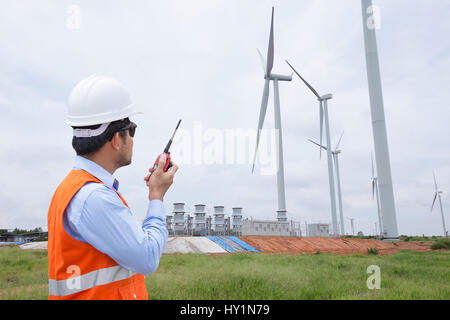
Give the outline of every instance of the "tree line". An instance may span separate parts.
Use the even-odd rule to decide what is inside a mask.
[[[37,227],[37,228],[30,230],[15,228],[13,231],[9,232],[8,233],[8,229],[0,229],[0,234],[17,234],[32,233],[43,232],[42,228],[41,227]]]

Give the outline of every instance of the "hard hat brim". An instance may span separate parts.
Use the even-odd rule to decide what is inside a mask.
[[[76,127],[83,127],[87,126],[98,125],[123,119],[138,114],[143,114],[143,112],[134,110],[133,106],[132,104],[120,112],[106,113],[99,114],[80,117],[76,117],[67,115],[65,123],[71,126]]]

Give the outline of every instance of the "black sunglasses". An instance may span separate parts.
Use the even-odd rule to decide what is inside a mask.
[[[128,130],[131,137],[134,137],[137,126],[135,123],[131,122],[128,125],[123,128],[122,128],[117,131],[124,131]]]

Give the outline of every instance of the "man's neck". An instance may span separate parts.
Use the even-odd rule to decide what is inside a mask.
[[[116,165],[112,163],[109,159],[107,160],[104,159],[96,154],[92,155],[83,155],[82,157],[94,162],[103,168],[112,175],[114,174],[114,173],[117,169]]]

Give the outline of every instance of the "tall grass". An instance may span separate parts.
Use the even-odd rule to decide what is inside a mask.
[[[48,266],[47,251],[39,250],[24,251],[17,247],[0,247],[0,299],[46,299],[48,295]]]
[[[441,239],[444,239],[444,237],[440,236],[430,236],[432,237],[424,236],[414,236],[400,235],[399,238],[402,241],[408,242],[409,241],[425,241],[430,242],[437,241]]]
[[[403,251],[390,256],[364,255],[342,256],[326,254],[314,255],[298,255],[294,256],[270,254],[237,254],[221,256],[212,256],[191,254],[183,255],[163,255],[157,272],[146,278],[150,299],[450,299],[450,252],[419,252]],[[369,265],[378,265],[381,271],[381,290],[368,290],[366,282],[369,276],[366,272]]]
[[[389,256],[369,255],[340,256],[322,253],[315,255],[247,254],[208,255],[194,254],[162,255],[158,271],[145,277],[150,299],[319,299],[450,299],[450,252],[422,252],[402,251]],[[48,291],[47,264],[47,252],[23,250],[16,248],[0,248],[0,291],[1,299],[46,299]],[[381,275],[381,290],[368,290],[366,283],[369,276],[366,272],[369,265],[376,265],[380,267]]]
[[[441,239],[435,242],[431,245],[431,249],[436,250],[441,249],[445,249],[450,250],[450,239],[448,238],[444,239]]]

